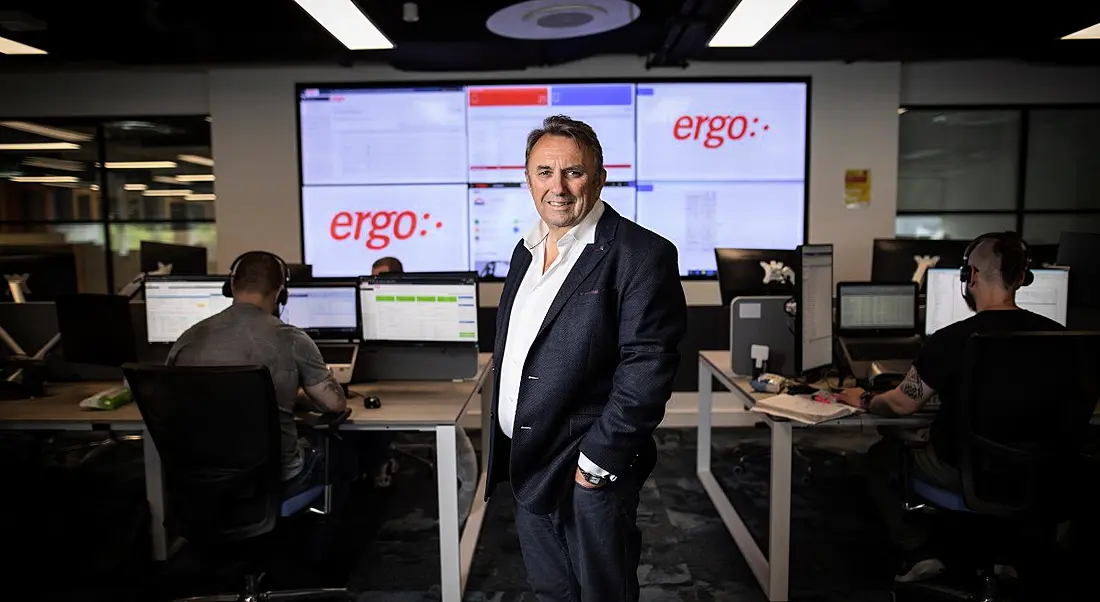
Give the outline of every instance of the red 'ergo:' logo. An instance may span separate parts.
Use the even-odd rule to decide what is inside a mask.
[[[330,235],[333,240],[342,241],[350,238],[357,241],[366,236],[365,247],[374,250],[381,250],[387,247],[392,239],[407,240],[419,231],[419,236],[426,236],[428,231],[420,228],[421,221],[427,222],[432,218],[427,212],[419,216],[413,211],[405,210],[403,211],[390,211],[362,212],[340,211],[333,216],[330,225]],[[435,229],[440,229],[444,226],[440,220],[434,223]]]
[[[716,149],[721,147],[727,139],[736,141],[746,136],[755,137],[756,133],[750,127],[750,118],[743,115],[719,115],[711,116],[703,115],[693,116],[685,115],[678,118],[673,127],[673,135],[675,139],[680,140],[692,139],[697,141],[701,134],[705,134],[703,146],[709,149]],[[753,116],[751,123],[755,127],[759,122],[759,118]],[[769,131],[769,126],[765,124],[760,128],[764,131]]]

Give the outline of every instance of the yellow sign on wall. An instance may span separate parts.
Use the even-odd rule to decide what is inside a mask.
[[[871,199],[871,181],[870,170],[864,169],[849,169],[845,171],[844,190],[844,197],[845,205],[849,208],[864,207],[869,206]]]

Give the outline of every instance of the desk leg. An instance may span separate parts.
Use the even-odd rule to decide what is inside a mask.
[[[168,552],[167,537],[164,525],[165,515],[165,506],[161,464],[158,451],[149,432],[144,430],[143,435],[144,466],[147,500],[149,507],[151,522],[152,551],[154,560],[159,561],[167,560]]]
[[[770,601],[788,601],[789,579],[792,478],[793,446],[793,434],[792,423],[787,421],[776,421],[772,423],[771,446],[772,450],[771,462],[769,536],[769,569],[767,593]]]
[[[459,531],[456,432],[454,425],[436,426],[436,448],[437,460],[436,465],[439,514],[439,530],[442,602],[461,602],[462,593],[460,535]]]
[[[700,358],[698,370],[698,401],[697,458],[697,472],[704,471],[711,472],[711,466],[713,398],[711,370]]]

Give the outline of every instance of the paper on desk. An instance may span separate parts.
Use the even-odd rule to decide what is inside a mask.
[[[773,396],[758,400],[750,411],[786,418],[807,424],[815,424],[844,417],[857,413],[857,409],[842,403],[825,403],[812,400],[807,396],[783,394]]]

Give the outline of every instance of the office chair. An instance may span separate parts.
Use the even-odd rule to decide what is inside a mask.
[[[906,510],[941,512],[966,529],[977,527],[983,535],[965,540],[964,546],[975,548],[968,557],[978,561],[982,592],[946,592],[941,585],[907,584],[904,589],[928,589],[960,599],[997,600],[998,582],[994,569],[1005,551],[1029,550],[1021,555],[1038,579],[1029,583],[1027,571],[1020,571],[1020,586],[1042,585],[1051,578],[1040,568],[1051,559],[1057,539],[1057,529],[1073,516],[1078,493],[1088,481],[1086,449],[1092,417],[1100,397],[1100,332],[1032,332],[974,335],[967,343],[963,373],[962,396],[955,410],[962,492],[947,490],[920,479],[903,460],[901,475],[907,492]],[[906,442],[909,447],[923,445],[919,442]]]
[[[278,520],[301,512],[324,495],[325,485],[309,485],[287,498],[282,481],[279,410],[270,373],[264,366],[192,367],[126,364],[122,368],[148,432],[160,456],[166,500],[166,529],[185,538],[197,551],[213,560],[213,566],[226,566],[243,559],[245,576],[244,591],[234,595],[202,596],[188,600],[227,600],[256,601],[272,599],[289,600],[348,599],[345,589],[316,589],[280,592],[260,592],[259,585],[271,534]],[[317,427],[333,429],[351,413],[346,412]]]

